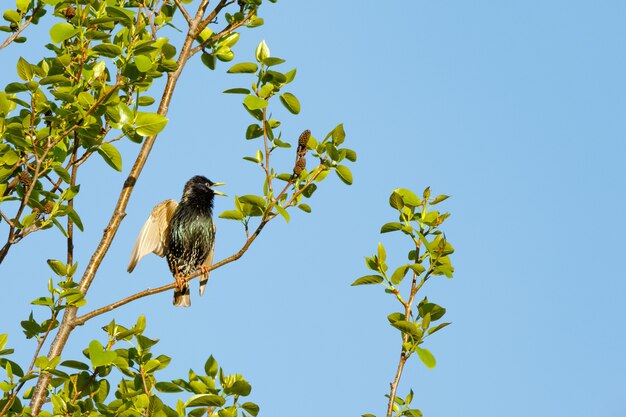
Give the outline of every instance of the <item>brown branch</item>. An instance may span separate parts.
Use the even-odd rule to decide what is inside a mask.
[[[180,1],[181,0],[174,0],[174,2],[183,15],[188,24],[191,24],[192,19],[191,17]]]
[[[256,13],[256,9],[252,9],[244,19],[238,22],[233,25],[229,25],[217,34],[212,36],[201,44],[192,49],[191,54],[194,55],[198,52],[204,49],[209,43],[214,42],[228,35],[233,31],[247,23],[250,18]]]
[[[86,294],[95,277],[101,263],[107,253],[125,215],[125,211],[136,182],[141,173],[157,137],[151,136],[145,139],[133,166],[123,186],[114,210],[102,237],[87,266],[78,287],[82,293]],[[208,0],[203,0],[189,28],[177,62],[178,66],[176,70],[168,74],[161,101],[157,113],[163,116],[167,114],[177,82],[187,61],[192,56],[191,51],[198,25],[202,20]],[[60,328],[50,348],[48,355],[49,359],[60,356],[71,333],[76,325],[76,316],[77,308],[71,306],[66,308]],[[51,375],[45,374],[40,376],[34,391],[30,405],[33,415],[38,414],[45,400],[47,388]]]
[[[0,45],[0,50],[6,47],[19,37],[19,36],[32,22],[36,14],[43,5],[45,3],[41,2],[37,6],[33,8],[31,15],[27,21],[17,31],[12,34]]]
[[[72,323],[73,326],[81,326],[87,321],[95,317],[115,309],[138,299],[148,296],[156,294],[176,288],[177,284],[175,282],[157,288],[145,290],[90,312],[74,319]],[[212,271],[237,260],[243,256],[253,242],[261,232],[264,227],[275,215],[267,215],[261,222],[253,234],[247,239],[245,243],[239,251],[229,257],[222,260],[208,267],[208,272]],[[197,272],[183,279],[189,281],[202,275],[202,272]]]
[[[57,315],[56,310],[52,315],[47,329],[44,335],[38,340],[38,344],[35,352],[32,359],[28,370],[25,375],[31,374],[35,364],[35,362],[39,355],[39,353],[51,331],[53,328]],[[3,408],[0,412],[0,417],[4,416],[9,409],[12,405],[15,399],[27,381],[28,380],[24,380],[17,386],[9,399]]]

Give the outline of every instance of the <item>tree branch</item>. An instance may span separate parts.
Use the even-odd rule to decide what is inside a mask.
[[[102,237],[87,266],[78,287],[82,293],[86,294],[95,277],[101,263],[107,253],[125,215],[125,211],[134,187],[155,142],[157,136],[151,136],[145,138],[141,149],[129,174],[124,183],[114,210]],[[163,116],[167,114],[177,82],[187,61],[191,56],[191,50],[197,29],[197,26],[202,19],[204,12],[202,5],[208,4],[208,0],[203,0],[188,31],[177,62],[178,66],[176,70],[169,73],[157,113]],[[71,333],[76,326],[75,322],[77,307],[68,306],[65,311],[61,325],[48,353],[48,359],[60,356]],[[38,414],[45,400],[47,387],[52,375],[46,374],[41,374],[34,391],[30,405],[33,415]]]
[[[176,282],[155,288],[145,290],[90,312],[74,319],[72,323],[73,326],[81,326],[87,321],[95,317],[115,309],[138,299],[173,289],[177,286]],[[239,251],[227,258],[212,265],[208,269],[209,272],[235,261],[242,257],[254,241],[259,236],[265,225],[276,215],[267,215],[261,222],[253,234],[249,236],[245,243]],[[198,272],[184,278],[187,282],[202,275],[202,272]]]

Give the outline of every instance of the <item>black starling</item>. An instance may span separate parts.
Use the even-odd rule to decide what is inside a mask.
[[[151,252],[161,257],[166,256],[169,267],[178,285],[175,291],[173,302],[175,306],[190,306],[189,282],[183,278],[190,275],[199,270],[204,273],[200,283],[200,296],[204,291],[213,259],[215,232],[215,225],[212,219],[213,200],[215,195],[225,195],[211,188],[223,183],[214,183],[203,176],[194,176],[185,185],[182,198],[179,204],[174,200],[165,200],[154,207],[150,216],[141,230],[132,252],[128,267],[128,272],[132,272],[138,261],[144,256]]]

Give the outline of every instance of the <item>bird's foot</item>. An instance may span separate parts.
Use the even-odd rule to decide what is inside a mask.
[[[202,265],[198,268],[203,277],[207,277],[210,271],[210,269],[209,267],[205,265]]]
[[[180,274],[175,274],[174,276],[175,282],[179,290],[182,291],[186,282],[186,280],[184,276]]]

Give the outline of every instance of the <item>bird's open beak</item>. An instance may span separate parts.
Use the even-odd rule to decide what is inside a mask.
[[[219,182],[217,183],[213,183],[211,187],[213,191],[214,194],[222,196],[227,196],[227,195],[219,191],[213,189],[213,187],[215,187],[225,185],[225,183],[223,182]]]

